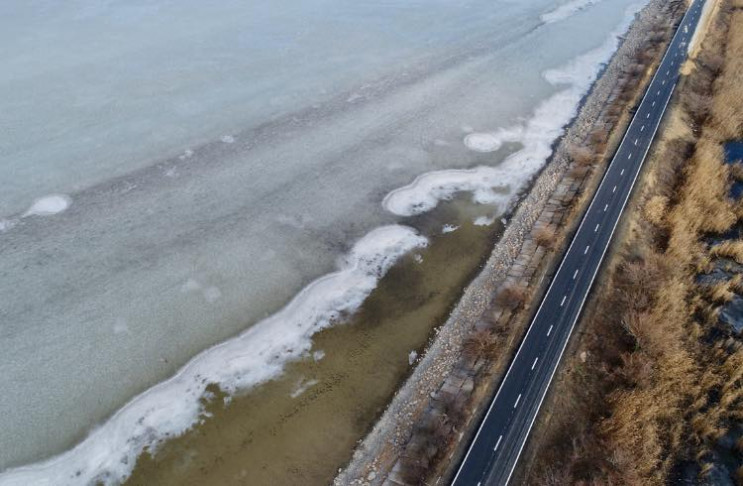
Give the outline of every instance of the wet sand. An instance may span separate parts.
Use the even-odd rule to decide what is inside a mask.
[[[314,336],[313,354],[302,361],[291,363],[282,377],[225,403],[224,396],[214,387],[215,396],[207,408],[210,416],[189,433],[162,446],[155,456],[141,457],[127,485],[201,485],[205,484],[286,485],[290,484],[317,485],[330,483],[340,467],[348,461],[356,445],[372,427],[399,386],[410,373],[409,354],[412,350],[422,351],[438,325],[443,324],[465,287],[483,264],[502,229],[499,221],[490,226],[476,226],[472,222],[475,217],[487,215],[490,208],[457,201],[443,205],[431,214],[405,221],[430,237],[430,247],[405,257],[390,270],[356,316]],[[441,231],[444,222],[460,227],[447,234]]]

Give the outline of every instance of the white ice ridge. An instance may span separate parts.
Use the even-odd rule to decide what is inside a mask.
[[[498,167],[482,166],[470,169],[453,169],[430,172],[420,175],[410,184],[391,191],[383,200],[384,208],[394,214],[401,216],[411,216],[431,210],[441,201],[449,199],[459,192],[471,192],[475,203],[495,205],[499,211],[505,210],[513,197],[544,164],[552,153],[552,144],[564,133],[564,128],[577,113],[581,99],[590,88],[603,66],[617,49],[622,35],[627,31],[635,15],[643,6],[644,2],[629,7],[623,20],[602,45],[575,58],[562,67],[544,72],[543,76],[550,84],[567,87],[539,104],[531,117],[524,125],[497,130],[492,135],[490,148],[497,147],[505,141],[521,142],[523,147],[506,158]],[[467,145],[472,146],[471,134],[464,139]],[[483,149],[485,137],[477,141]]]
[[[580,11],[583,10],[600,2],[602,0],[572,0],[540,16],[542,22],[547,24],[557,22],[568,18]]]
[[[317,332],[332,325],[357,309],[377,285],[378,281],[401,256],[410,251],[427,245],[427,239],[408,226],[392,225],[375,229],[359,240],[339,264],[339,270],[316,280],[304,289],[281,311],[255,325],[237,337],[205,350],[190,361],[174,376],[134,398],[74,448],[44,462],[8,470],[0,475],[0,486],[50,486],[102,484],[120,484],[129,477],[139,455],[145,450],[153,451],[165,440],[183,434],[206,417],[202,398],[210,396],[205,387],[212,383],[229,393],[247,389],[279,375],[287,362],[307,355],[311,348],[311,338]]]
[[[21,216],[24,217],[31,216],[33,215],[44,216],[53,215],[65,211],[71,203],[71,199],[65,195],[54,194],[35,200],[31,207]]]

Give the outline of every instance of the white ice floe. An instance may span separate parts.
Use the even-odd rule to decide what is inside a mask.
[[[152,452],[167,439],[181,435],[206,417],[203,402],[208,384],[216,384],[228,394],[247,389],[280,375],[286,363],[307,355],[311,350],[313,334],[336,323],[357,310],[376,286],[379,280],[400,257],[410,251],[427,245],[427,239],[406,226],[391,225],[375,229],[359,240],[341,262],[337,271],[316,280],[304,289],[282,310],[253,326],[238,336],[204,351],[192,359],[171,378],[135,397],[74,448],[44,462],[8,470],[0,474],[0,486],[55,486],[101,484],[119,484],[129,477],[139,455],[146,450]],[[183,287],[186,292],[202,287],[194,280],[188,280]]]
[[[572,0],[552,10],[541,15],[540,20],[544,23],[552,23],[564,20],[587,8],[588,8],[598,3],[603,0]]]
[[[470,169],[454,169],[431,172],[420,175],[409,185],[391,191],[383,200],[384,208],[394,214],[401,216],[411,216],[431,210],[441,201],[449,199],[459,192],[470,192],[475,203],[494,205],[500,213],[507,208],[513,198],[544,164],[552,153],[552,144],[564,133],[564,129],[576,114],[581,100],[597,77],[602,67],[611,57],[619,45],[620,37],[629,27],[636,12],[641,9],[642,3],[637,3],[629,8],[621,24],[602,45],[579,56],[560,68],[546,71],[542,74],[548,82],[562,89],[538,105],[531,117],[524,124],[495,131],[490,139],[480,137],[474,141],[479,147],[492,149],[505,141],[519,142],[524,147],[509,156],[497,167],[483,166]],[[471,145],[473,140],[468,137],[464,142]]]
[[[26,217],[35,215],[44,216],[54,215],[65,211],[71,205],[71,198],[65,195],[58,194],[54,194],[35,200],[31,207],[21,216]]]
[[[473,224],[477,226],[489,226],[493,224],[495,220],[495,217],[482,216],[478,216],[473,220]]]
[[[290,394],[291,398],[296,398],[302,394],[306,391],[311,387],[320,382],[314,379],[310,380],[305,380],[304,378],[299,380],[294,389]]]
[[[446,224],[441,228],[441,233],[444,234],[450,233],[456,231],[459,227],[460,226],[450,224]]]
[[[523,126],[516,126],[505,129],[500,129],[493,133],[471,133],[464,138],[464,145],[471,150],[484,153],[497,151],[505,142],[520,142],[523,136]]]

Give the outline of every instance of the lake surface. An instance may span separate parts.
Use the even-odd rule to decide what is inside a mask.
[[[421,349],[497,238],[502,214],[548,159],[550,148],[643,2],[624,0],[474,0],[378,1],[300,0],[203,3],[192,0],[76,0],[68,2],[8,0],[0,8],[0,336],[0,476],[0,484],[84,484],[95,479],[114,484],[130,476],[139,453],[210,420],[209,404],[218,398],[248,416],[252,406],[264,415],[333,380],[368,322],[411,326],[407,332],[376,334],[367,357],[350,375],[346,394],[328,403],[316,420],[331,420],[333,407],[354,408],[369,398],[373,403],[337,433],[345,450],[360,438],[406,372],[409,350]],[[378,396],[354,395],[371,363],[394,363],[380,379]],[[401,295],[428,307],[410,319],[391,320]],[[323,481],[342,458],[340,448],[310,481]],[[325,361],[329,369],[310,380],[307,372]],[[431,283],[451,261],[452,275]]]

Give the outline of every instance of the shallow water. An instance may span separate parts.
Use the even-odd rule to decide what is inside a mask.
[[[733,163],[739,161],[743,161],[743,141],[730,141],[725,144],[724,148],[725,154],[725,158],[728,163]]]
[[[551,145],[616,42],[614,30],[625,21],[629,0],[582,1],[346,2],[311,0],[284,2],[220,2],[219,7],[196,2],[79,0],[67,3],[10,1],[0,5],[0,129],[0,385],[9,392],[0,397],[0,469],[40,460],[72,448],[97,424],[104,424],[74,451],[20,474],[0,475],[0,483],[55,476],[73,484],[105,471],[112,483],[128,474],[139,449],[189,428],[201,414],[196,370],[226,389],[243,394],[258,387],[201,427],[219,430],[235,415],[263,417],[267,428],[271,414],[327,385],[361,339],[364,319],[373,309],[380,327],[396,325],[400,334],[382,332],[368,349],[369,360],[350,374],[342,393],[313,407],[311,426],[333,417],[329,410],[349,410],[345,425],[331,432],[339,446],[306,472],[309,478],[327,478],[406,374],[409,350],[422,347],[434,326],[442,320],[487,250],[501,213],[544,163]],[[412,256],[424,236],[430,244],[422,269],[441,261],[439,238],[459,238],[468,255],[451,250],[451,268],[430,267],[405,295],[417,303],[434,278],[438,289],[404,318],[378,310],[396,309]],[[353,392],[365,378],[364,367],[381,361],[392,364],[379,370],[378,385],[362,407]],[[447,209],[438,202],[462,190],[474,193],[479,209]],[[265,479],[303,457],[277,453]],[[291,434],[280,440],[268,433],[265,451],[293,448]],[[375,233],[373,228],[410,225],[419,233]],[[305,351],[328,339],[324,356],[315,363]],[[220,434],[206,435],[188,448],[221,443]],[[153,404],[168,404],[167,413],[136,414]],[[172,375],[172,379],[120,409],[129,400]],[[239,340],[201,352],[244,331]],[[492,224],[481,228],[471,224],[477,217]],[[461,227],[441,236],[445,223]],[[330,281],[315,279],[338,269]],[[331,327],[351,315],[352,323]]]

